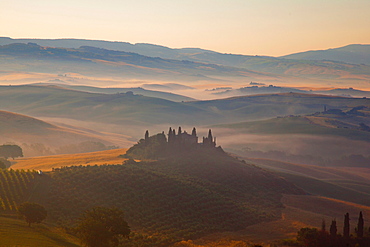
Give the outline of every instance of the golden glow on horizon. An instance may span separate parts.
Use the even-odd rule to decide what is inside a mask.
[[[369,24],[370,20],[370,1],[366,0],[260,0],[231,0],[175,1],[165,0],[151,1],[147,0],[127,1],[112,0],[93,2],[85,0],[62,0],[53,1],[37,0],[31,1],[19,0],[0,2],[0,22],[2,23],[0,35],[13,38],[77,38],[120,41],[135,43],[151,43],[175,48],[196,47],[227,53],[254,55],[269,55],[276,56],[309,50],[333,48],[355,43],[370,44]]]

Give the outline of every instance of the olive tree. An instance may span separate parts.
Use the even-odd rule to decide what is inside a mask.
[[[127,223],[124,219],[124,214],[122,210],[115,208],[96,207],[89,210],[85,211],[81,218],[80,218],[76,228],[77,233],[81,240],[83,244],[89,247],[99,247],[118,246],[120,237],[127,237],[130,233],[130,229]]]
[[[23,152],[21,148],[17,145],[1,145],[0,148],[0,156],[6,158],[4,159],[8,159],[10,157],[14,159],[14,158],[19,157],[23,157]]]
[[[46,210],[42,205],[35,203],[26,202],[21,204],[20,204],[18,208],[18,212],[21,216],[25,218],[26,222],[31,226],[32,223],[40,223],[45,219],[47,215],[47,211]]]

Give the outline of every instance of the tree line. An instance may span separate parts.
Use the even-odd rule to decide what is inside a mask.
[[[344,224],[342,234],[338,233],[337,222],[336,220],[332,220],[329,230],[327,232],[325,221],[323,220],[321,229],[313,228],[308,228],[308,227],[300,229],[297,235],[297,241],[299,245],[295,245],[293,246],[316,247],[370,247],[370,227],[366,228],[364,226],[364,220],[362,212],[360,211],[357,224],[354,230],[355,234],[351,234],[350,223],[350,217],[348,212],[344,216]]]

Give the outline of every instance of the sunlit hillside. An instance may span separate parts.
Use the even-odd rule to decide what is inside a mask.
[[[271,170],[277,173],[281,176],[292,182],[312,195],[324,196],[330,198],[370,206],[370,167],[355,167],[354,164],[350,164],[346,167],[323,167],[311,165],[304,165],[285,162],[266,159],[254,159],[248,158],[249,161]]]
[[[35,145],[43,146],[44,150],[48,150],[52,153],[54,153],[56,149],[68,145],[78,145],[83,142],[92,142],[110,145],[120,145],[127,146],[131,144],[127,136],[118,134],[94,131],[90,129],[73,126],[70,124],[61,126],[29,116],[12,112],[0,110],[0,126],[1,144],[8,143],[14,143],[22,146],[25,156],[36,156],[31,152],[28,147]],[[39,149],[40,153],[37,155],[42,155]]]
[[[337,220],[338,233],[342,233],[344,217],[344,214],[348,212],[351,217],[351,233],[354,233],[360,210],[365,216],[365,225],[370,225],[370,207],[324,197],[304,195],[305,196],[289,195],[285,195],[282,200],[285,207],[282,211],[281,218],[277,220],[258,224],[250,226],[243,230],[236,232],[228,232],[209,235],[200,239],[192,241],[188,241],[184,243],[183,247],[228,246],[226,243],[232,244],[231,239],[245,243],[253,242],[254,243],[265,244],[262,246],[272,246],[268,244],[276,244],[280,243],[282,239],[295,239],[299,230],[304,227],[315,227],[320,229],[322,225],[322,220],[325,220],[327,231],[330,226],[331,221],[335,219]],[[235,245],[238,246],[245,246],[243,245]]]
[[[78,166],[112,164],[121,164],[125,159],[118,156],[124,154],[127,149],[114,149],[112,150],[100,151],[96,152],[75,154],[46,156],[29,158],[25,158],[17,159],[11,167],[13,169],[30,169],[37,170],[50,171],[54,168],[58,168],[72,166]]]
[[[49,227],[43,224],[41,225],[34,225],[33,227],[29,227],[25,221],[17,219],[14,217],[5,216],[5,217],[0,216],[0,246],[17,246],[38,247],[42,246],[65,247],[76,247],[80,246],[78,239],[67,234],[53,227]]]

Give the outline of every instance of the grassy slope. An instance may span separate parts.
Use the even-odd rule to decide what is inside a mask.
[[[83,154],[75,156],[42,157],[28,160],[39,164],[44,169],[66,165],[86,163],[86,158],[90,159],[90,166],[80,166],[68,169],[66,168],[39,176],[37,185],[30,191],[29,200],[38,202],[46,206],[53,220],[68,225],[86,209],[96,205],[115,206],[122,208],[126,213],[127,220],[132,227],[146,232],[166,234],[173,237],[179,237],[200,236],[210,232],[240,229],[250,224],[273,219],[279,215],[281,205],[279,201],[282,193],[302,193],[293,186],[270,173],[250,165],[246,165],[241,162],[227,156],[209,155],[186,157],[175,160],[152,163],[103,166],[94,166],[94,164],[108,163],[125,150],[116,150],[114,154],[107,154],[112,151]],[[27,168],[34,167],[25,160],[22,167],[20,162],[16,168]],[[59,157],[65,158],[62,164],[50,160]],[[81,157],[81,162],[72,160]],[[108,157],[101,157],[105,152]],[[98,163],[98,159],[105,160]]]
[[[276,172],[289,181],[290,181],[311,194],[352,202],[364,205],[370,206],[370,168],[361,168],[343,167],[339,168],[331,167],[323,167],[308,165],[301,165],[264,159],[248,159],[249,161]]]
[[[209,235],[193,242],[202,246],[213,246],[214,243],[220,242],[220,239],[240,241],[252,241],[255,243],[271,244],[278,240],[290,238],[294,239],[298,231],[304,227],[315,227],[321,230],[321,225],[323,218],[326,222],[326,227],[329,231],[330,224],[333,219],[337,220],[338,233],[342,233],[344,214],[348,212],[351,218],[351,233],[354,233],[355,224],[357,224],[358,215],[361,210],[364,214],[365,226],[370,225],[370,207],[328,198],[316,196],[307,196],[285,195],[282,200],[284,204],[285,208],[282,212],[282,217],[275,221],[261,223],[250,226],[241,231],[235,232],[227,232]]]
[[[126,151],[126,149],[114,149],[112,150],[102,151],[96,152],[76,154],[60,155],[48,156],[29,158],[25,158],[17,159],[15,163],[11,168],[14,169],[31,169],[37,170],[50,171],[54,168],[57,168],[69,166],[76,166],[83,165],[81,166],[92,165],[115,164],[121,164],[126,159],[117,157]]]
[[[84,204],[109,203],[109,192],[101,194],[104,190],[102,185],[106,184],[110,189],[114,188],[114,196],[119,200],[123,200],[125,207],[131,204],[138,208],[141,213],[133,213],[132,209],[124,208],[131,225],[139,219],[133,220],[130,215],[136,215],[135,218],[141,218],[148,213],[156,216],[157,226],[146,223],[147,228],[153,230],[160,226],[158,219],[165,220],[156,207],[150,195],[157,195],[164,192],[157,186],[153,186],[153,176],[161,181],[171,197],[159,200],[171,205],[170,198],[178,194],[182,187],[173,182],[178,181],[188,188],[188,192],[193,190],[189,177],[184,180],[175,175],[181,172],[194,176],[194,170],[198,170],[197,165],[184,167],[163,164],[159,167],[136,165],[126,169],[132,170],[120,179],[117,175],[121,172],[114,174],[107,171],[97,171],[100,177],[97,187],[87,187],[86,175],[81,174],[76,176],[70,173],[64,175],[64,185],[60,184],[59,188],[64,188],[65,192],[64,197],[75,209]],[[221,239],[226,239],[223,243],[230,243],[230,239],[266,243],[277,239],[294,237],[297,231],[302,227],[310,226],[320,227],[322,219],[326,219],[327,226],[333,218],[337,218],[339,230],[341,227],[341,219],[345,212],[350,212],[352,220],[356,218],[361,209],[365,216],[365,225],[370,224],[367,215],[370,215],[370,208],[368,207],[328,198],[313,196],[284,196],[282,201],[286,207],[282,212],[282,218],[275,221],[256,224],[248,227],[244,230],[232,233],[226,232],[210,235],[194,242],[206,246],[217,243]],[[360,168],[347,171],[343,168],[338,169],[307,166],[281,163],[279,171],[291,169],[291,173],[300,174],[304,173],[313,178],[315,174],[323,180],[332,178],[334,174],[337,181],[345,178],[365,182],[369,180],[368,176],[370,172]],[[125,197],[123,193],[119,191],[123,188],[118,183],[121,179],[132,182],[124,186],[130,188],[129,198]],[[48,202],[43,195],[48,192],[37,190],[32,196],[33,200],[43,201],[44,206]],[[213,179],[217,179],[215,169],[207,169],[203,168],[201,173],[197,176],[208,176],[212,174]],[[146,207],[141,203],[144,198],[148,200],[145,204],[149,205],[156,210],[150,213]],[[172,223],[160,231],[172,232],[174,227]],[[51,181],[45,180],[41,187],[49,187]],[[67,210],[66,205],[58,204],[62,211]],[[78,199],[73,196],[79,193],[86,195]],[[86,157],[91,156],[94,160],[95,153],[86,154]],[[197,187],[206,185],[204,179]],[[172,171],[168,175],[162,174],[169,169]],[[219,201],[214,198],[213,204],[219,205]],[[103,173],[110,174],[105,181]],[[147,178],[137,181],[139,175]],[[178,213],[173,214],[170,219],[182,211],[174,210]],[[207,195],[202,193],[205,200],[209,200]],[[71,186],[76,189],[69,190],[67,186]],[[325,191],[321,186],[317,191]],[[180,199],[185,203],[187,197]],[[305,184],[307,180],[302,180],[301,184]],[[139,197],[137,203],[134,194]],[[117,181],[111,185],[109,181]],[[327,185],[327,182],[322,182],[322,185]],[[133,172],[138,174],[132,177]],[[80,185],[74,184],[81,181]],[[196,223],[193,227],[197,230]],[[87,197],[85,191],[89,191]],[[258,163],[256,159],[252,162]],[[142,188],[139,192],[137,188]]]
[[[370,141],[370,132],[362,131],[354,129],[338,128],[335,126],[325,126],[313,123],[309,117],[287,117],[283,118],[275,118],[266,120],[246,122],[231,124],[217,125],[216,127],[228,128],[233,129],[241,133],[260,134],[285,135],[298,134],[307,135],[330,136],[337,136],[355,140]]]
[[[49,146],[56,147],[67,144],[87,141],[91,141],[116,144],[118,140],[122,143],[131,143],[123,136],[119,136],[111,134],[97,132],[86,129],[78,129],[72,126],[66,127],[62,127],[28,116],[6,111],[0,111],[0,134],[2,137],[3,142],[14,142],[19,144],[26,143],[42,143]]]
[[[80,246],[78,240],[55,229],[51,227],[48,227],[44,224],[37,225],[37,224],[32,225],[32,227],[28,227],[28,225],[26,222],[16,219],[8,217],[4,217],[0,216],[0,246],[17,246],[21,247],[25,246],[30,247],[49,246],[72,247],[76,247]]]

